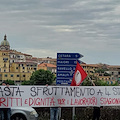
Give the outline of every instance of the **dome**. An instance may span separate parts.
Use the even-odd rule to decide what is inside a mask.
[[[5,34],[4,39],[1,43],[1,46],[10,46],[10,45],[6,38],[7,36]]]

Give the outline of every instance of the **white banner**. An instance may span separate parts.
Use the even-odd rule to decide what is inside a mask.
[[[48,107],[59,106],[63,107],[88,106],[119,106],[120,104],[120,86],[10,86],[8,87],[4,86],[0,86],[0,107],[30,107],[28,106],[35,107]]]

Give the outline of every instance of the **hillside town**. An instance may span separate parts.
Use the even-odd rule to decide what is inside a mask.
[[[0,81],[1,83],[6,80],[12,80],[16,83],[14,84],[21,84],[21,82],[25,81],[30,80],[30,78],[33,72],[40,69],[48,70],[52,72],[52,73],[56,75],[57,70],[55,69],[57,68],[56,61],[57,61],[56,58],[47,57],[45,58],[38,57],[40,58],[38,58],[28,54],[20,52],[16,50],[11,49],[10,46],[9,40],[7,40],[7,36],[5,35],[3,40],[1,40],[0,49]],[[120,65],[115,65],[117,66],[111,65],[109,65],[100,63],[96,64],[92,64],[82,63],[81,65],[88,75],[93,75],[97,77],[101,80],[107,81],[108,84],[114,84],[112,83],[118,82],[119,84],[120,78]]]

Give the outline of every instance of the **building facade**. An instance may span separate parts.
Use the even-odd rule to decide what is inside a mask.
[[[40,58],[32,57],[32,55],[22,53],[15,50],[10,49],[10,45],[7,39],[7,36],[5,35],[3,40],[0,45],[0,82],[4,81],[5,80],[12,80],[19,84],[20,83],[25,80],[30,80],[30,78],[33,72],[40,69],[48,70],[55,74],[56,76],[56,58],[53,58],[55,59],[49,57],[45,58]],[[120,66],[115,66],[103,64],[84,64],[86,63],[82,64],[81,65],[85,71],[86,71],[88,75],[93,75],[97,77],[101,80],[108,81],[106,82],[113,83],[117,81],[120,83]],[[104,72],[99,71],[100,69],[104,69]]]
[[[38,65],[38,70],[41,69],[48,70],[55,75],[56,75],[56,65],[48,63],[42,63]]]
[[[32,76],[33,71],[36,71],[37,69],[37,63],[32,61],[31,62],[27,62],[28,59],[32,59],[32,55],[24,54],[15,50],[10,49],[10,45],[8,41],[7,42],[7,37],[5,34],[4,39],[1,43],[0,48],[0,82],[7,80],[12,80],[17,84],[19,84],[25,80],[30,80],[31,74]]]
[[[7,39],[7,36],[5,35],[3,40],[0,45],[0,84],[3,81],[8,80],[12,80],[16,83],[14,84],[22,84],[20,83],[26,80],[30,80],[30,78],[33,72],[39,69],[49,70],[50,71],[55,74],[56,74],[56,59],[48,58],[50,57],[44,58],[40,58],[32,57],[32,55],[22,53],[15,50],[10,49],[10,45]],[[43,63],[47,64],[47,68],[45,65],[43,68]]]
[[[120,84],[120,66],[109,65],[105,64],[81,64],[81,65],[88,75],[92,75],[95,76],[101,80],[103,80],[107,82],[108,84],[112,84],[116,82],[119,82]]]

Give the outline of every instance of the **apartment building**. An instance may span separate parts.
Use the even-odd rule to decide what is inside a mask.
[[[10,49],[10,45],[7,39],[7,37],[5,34],[4,39],[1,43],[0,48],[0,82],[1,82],[5,80],[12,80],[16,82],[14,83],[18,83],[18,84],[25,80],[30,80],[31,74],[32,74],[34,70],[35,72],[37,69],[37,64],[34,60],[33,62],[32,59],[32,55],[24,54],[15,50]],[[31,61],[28,62],[29,59],[31,59]]]
[[[48,70],[51,71],[55,76],[56,74],[56,65],[48,63],[42,63],[40,64],[39,64],[37,69],[39,70],[40,69]]]
[[[120,66],[116,66],[104,64],[81,64],[81,65],[85,71],[86,71],[88,75],[93,75],[97,77],[101,80],[107,81],[109,85],[110,84],[115,83],[117,80],[119,83],[120,79]],[[104,71],[101,71],[102,70]]]

